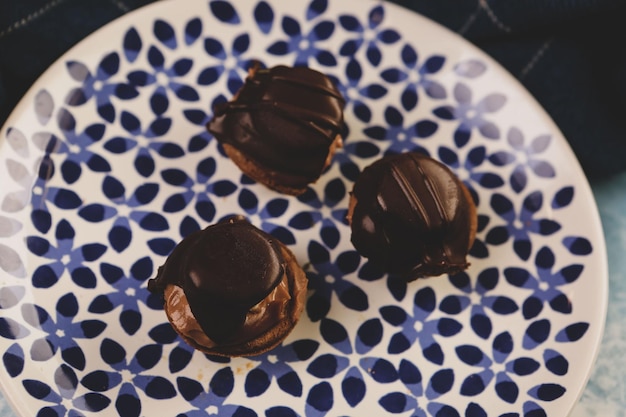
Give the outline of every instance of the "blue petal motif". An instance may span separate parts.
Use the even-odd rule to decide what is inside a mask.
[[[483,410],[481,406],[479,404],[475,403],[470,403],[467,407],[465,413],[465,417],[488,417],[488,415],[485,410]],[[516,417],[520,417],[516,414],[515,415]],[[499,416],[502,417],[507,417],[505,416]],[[513,416],[508,416],[511,417]]]
[[[549,336],[551,328],[550,322],[546,319],[542,319],[534,322],[530,324],[526,330],[523,340],[523,347],[528,350],[532,350],[533,349],[545,341]]]
[[[403,358],[400,363],[398,370],[398,374],[400,379],[414,395],[419,396],[423,394],[422,381],[422,375],[421,373],[415,364]]]
[[[363,370],[367,373],[378,383],[391,383],[397,381],[399,378],[399,374],[392,363],[387,360],[382,358],[364,357],[359,362],[359,364]]]
[[[340,323],[331,319],[326,318],[321,320],[320,327],[320,332],[325,341],[332,345],[344,354],[348,354],[352,353],[352,349],[347,331]]]
[[[120,63],[119,55],[114,52],[106,55],[100,62],[97,69],[96,76],[97,80],[105,80],[109,78],[113,75],[117,73],[119,69]]]
[[[177,48],[177,44],[175,32],[171,25],[165,21],[157,18],[153,26],[153,32],[155,36],[159,41],[170,49],[173,50]]]
[[[566,388],[558,384],[554,383],[546,383],[534,387],[529,390],[528,394],[534,398],[544,401],[553,401],[561,397],[566,392]]]
[[[131,27],[126,33],[124,37],[123,46],[125,56],[128,61],[132,63],[137,59],[141,50],[142,46],[142,42],[139,34],[135,28]]]
[[[379,399],[379,404],[388,412],[394,414],[399,414],[407,411],[412,408],[410,404],[413,402],[416,404],[415,400],[411,401],[410,397],[403,393],[399,392],[392,392],[385,395]]]
[[[281,56],[287,55],[290,51],[290,48],[288,43],[284,41],[277,41],[268,47],[267,52],[274,55]]]
[[[334,402],[334,397],[331,385],[328,382],[324,381],[312,387],[307,396],[305,409],[306,415],[325,415],[328,411],[332,409]]]
[[[328,6],[328,0],[312,0],[307,10],[306,16],[307,20],[312,20],[322,14],[327,10]]]
[[[498,396],[504,401],[510,404],[515,403],[519,395],[519,389],[517,385],[504,373],[499,373],[496,378],[495,389]]]
[[[592,253],[593,249],[591,242],[587,239],[583,237],[568,236],[563,239],[563,244],[573,255],[582,256],[588,255]]]
[[[265,417],[299,417],[299,415],[294,411],[292,409],[285,406],[275,406],[270,408],[265,411]]]
[[[355,346],[356,353],[362,354],[366,353],[379,344],[382,339],[383,333],[383,328],[380,319],[374,318],[366,321],[358,328]]]
[[[426,395],[428,399],[433,399],[437,398],[442,395],[448,393],[452,388],[454,384],[455,377],[453,369],[444,369],[439,370],[433,374],[428,384],[426,391]]]
[[[559,342],[574,342],[580,340],[584,336],[590,325],[586,322],[580,322],[569,325],[557,333],[555,340]]]
[[[24,368],[25,360],[24,351],[18,343],[15,343],[10,346],[2,356],[2,360],[5,368],[10,377],[14,378],[20,375]],[[4,332],[1,328],[4,324],[0,324],[0,334]]]
[[[488,366],[491,362],[489,358],[483,354],[483,352],[478,348],[474,346],[468,345],[462,345],[455,348],[458,358],[463,362],[471,366]]]
[[[531,358],[519,358],[507,364],[507,371],[508,371],[520,376],[524,376],[532,374],[540,368],[540,363]]]
[[[408,316],[405,311],[401,308],[397,306],[390,305],[390,306],[381,307],[380,312],[384,320],[391,324],[395,326],[399,326],[407,320]]]
[[[277,382],[280,388],[285,392],[295,397],[300,397],[302,394],[302,383],[296,371],[290,371],[281,376],[282,377],[277,378]]]
[[[463,77],[472,79],[480,76],[485,73],[487,68],[486,64],[479,60],[475,59],[469,59],[461,62],[455,65],[454,69],[455,73]]]
[[[115,404],[118,414],[131,417],[139,417],[141,413],[141,403],[136,391],[133,385],[129,383],[125,383],[120,390]]]
[[[255,20],[259,28],[264,34],[268,34],[271,30],[273,25],[275,15],[273,9],[268,3],[264,1],[260,1],[257,5],[254,10],[254,14]]]
[[[543,355],[544,363],[547,369],[554,374],[560,376],[567,375],[569,368],[569,363],[565,357],[556,351],[547,348]]]
[[[330,354],[323,354],[312,361],[307,368],[307,372],[316,377],[325,379],[327,378],[331,378],[347,368],[349,364],[349,359]]]
[[[269,388],[270,384],[270,378],[264,370],[256,368],[249,372],[246,376],[245,383],[245,389],[247,397],[254,397],[258,396],[262,394]]]
[[[339,18],[339,22],[342,27],[346,30],[352,32],[356,32],[358,33],[363,32],[364,29],[360,22],[356,17],[349,15],[340,15]]]
[[[366,394],[366,385],[362,378],[358,369],[353,367],[348,372],[341,385],[343,396],[351,407],[355,407],[362,401]]]
[[[482,373],[478,373],[472,374],[465,378],[462,384],[460,391],[461,395],[468,396],[475,396],[481,394],[485,390],[487,385],[493,377],[493,373],[490,371],[483,371]]]
[[[135,385],[144,391],[148,397],[159,400],[173,398],[177,395],[177,391],[170,381],[162,377],[152,377],[136,376],[134,380]]]
[[[71,77],[75,80],[81,82],[85,81],[92,76],[89,70],[86,65],[80,62],[76,61],[68,61],[66,64],[67,69]]]
[[[235,25],[240,24],[240,19],[238,14],[230,2],[226,1],[218,0],[212,0],[209,5],[211,11],[215,17],[219,20],[224,23]]]
[[[202,32],[203,27],[201,18],[195,18],[186,23],[185,30],[185,41],[186,45],[191,45],[199,38]]]
[[[26,328],[16,321],[8,317],[0,317],[0,336],[12,340],[18,340],[23,338],[29,335],[30,331]]]
[[[552,202],[551,207],[555,209],[558,209],[566,207],[572,203],[574,196],[574,187],[570,186],[566,186],[559,190],[555,195]]]
[[[325,40],[331,37],[334,31],[335,25],[332,21],[322,21],[316,25],[313,29],[313,33],[314,33],[317,40]]]

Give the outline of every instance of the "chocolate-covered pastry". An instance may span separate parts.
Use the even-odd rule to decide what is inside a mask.
[[[441,163],[427,156],[413,152],[383,157],[363,170],[353,188],[348,215],[352,233],[351,240],[358,252],[380,268],[403,277],[408,281],[423,277],[457,273],[469,267],[466,257],[473,243],[476,230],[476,208],[468,191],[451,170]]]
[[[260,354],[278,345],[290,332],[298,320],[303,309],[306,297],[307,279],[290,250],[278,240],[252,225],[241,216],[235,216],[187,236],[173,251],[159,270],[156,278],[149,280],[148,288],[151,292],[164,294],[164,309],[173,328],[193,347],[206,353],[228,356],[246,356]]]
[[[342,146],[343,110],[345,101],[331,80],[320,72],[304,67],[277,66],[269,69],[261,69],[256,65],[251,70],[243,86],[231,101],[214,106],[214,119],[208,123],[207,128],[223,146],[226,153],[243,172],[257,181],[279,192],[295,195],[303,193],[309,184],[315,182],[329,164],[336,149]]]

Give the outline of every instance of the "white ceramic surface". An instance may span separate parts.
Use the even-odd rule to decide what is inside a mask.
[[[386,3],[346,1],[186,1],[163,1],[118,19],[71,50],[45,73],[18,106],[0,133],[0,348],[0,385],[20,416],[138,415],[235,416],[353,416],[394,414],[417,416],[567,416],[584,388],[600,343],[606,311],[607,276],[604,240],[592,194],[580,168],[564,139],[536,102],[493,61],[455,35],[421,17]],[[193,230],[233,213],[245,214],[252,222],[290,245],[310,277],[310,297],[302,320],[282,346],[258,358],[223,360],[193,352],[169,328],[157,298],[148,294],[145,285],[177,241]],[[374,271],[352,248],[344,219],[350,187],[361,169],[384,154],[409,150],[425,152],[449,165],[472,190],[478,204],[480,226],[468,273],[405,284]],[[266,64],[309,65],[334,77],[346,97],[347,142],[323,177],[300,198],[278,195],[242,176],[204,129],[214,102],[227,99],[240,86],[252,59]]]

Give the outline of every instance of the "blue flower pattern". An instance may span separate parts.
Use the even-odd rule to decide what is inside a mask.
[[[375,67],[379,65],[382,59],[382,55],[381,46],[395,44],[400,38],[398,32],[393,29],[380,27],[385,17],[385,9],[381,6],[375,6],[369,11],[367,19],[367,24],[364,24],[353,16],[349,15],[340,15],[339,22],[342,28],[356,35],[356,38],[350,38],[343,43],[339,51],[340,56],[354,56],[364,46],[368,62]]]
[[[389,154],[400,153],[404,151],[414,151],[429,154],[428,150],[420,144],[422,139],[427,139],[433,136],[438,129],[438,125],[434,121],[427,119],[416,121],[406,121],[402,111],[391,105],[386,107],[384,112],[385,126],[377,125],[368,127],[363,131],[368,137],[383,144],[390,142],[384,154]]]
[[[73,79],[83,83],[80,87],[73,88],[68,94],[65,99],[65,103],[71,106],[79,106],[94,98],[98,114],[105,120],[111,123],[115,120],[116,114],[115,107],[111,99],[116,97],[122,100],[129,100],[138,96],[138,92],[134,86],[124,82],[112,82],[111,78],[119,72],[120,62],[120,55],[116,52],[112,52],[104,57],[98,65],[94,75],[83,63],[76,61],[70,61],[66,64],[68,72]]]
[[[165,117],[157,117],[151,121],[149,125],[144,127],[139,119],[131,113],[123,110],[120,117],[120,122],[122,127],[126,133],[122,136],[115,136],[107,139],[104,145],[105,149],[114,154],[124,154],[131,151],[135,152],[135,157],[133,163],[136,170],[141,176],[148,178],[155,172],[155,160],[152,154],[157,154],[162,157],[169,158],[177,158],[184,155],[184,151],[181,146],[176,143],[161,139],[167,135],[171,127],[172,123],[171,118]]]
[[[506,96],[498,93],[492,93],[475,102],[472,91],[467,84],[460,82],[454,86],[452,93],[456,104],[440,106],[432,111],[435,115],[444,120],[458,120],[459,124],[454,133],[454,141],[456,146],[460,148],[464,147],[470,140],[473,132],[478,131],[484,138],[496,140],[500,138],[500,128],[484,116],[488,114],[496,112],[502,108],[506,103]]]
[[[438,365],[442,365],[445,359],[443,350],[434,336],[439,335],[445,337],[452,337],[461,331],[463,325],[452,318],[443,317],[439,318],[430,317],[436,308],[436,295],[431,287],[426,287],[416,292],[412,310],[409,314],[400,307],[392,305],[381,307],[380,312],[385,322],[402,329],[391,336],[387,350],[391,354],[399,354],[408,350],[417,340],[422,351],[423,356],[429,361]]]
[[[187,147],[187,152],[197,152],[203,150],[209,144],[213,137],[206,128],[206,126],[211,119],[212,109],[214,105],[220,102],[224,102],[228,99],[223,95],[218,95],[213,101],[208,112],[203,109],[198,108],[188,109],[183,111],[183,115],[189,122],[197,127],[197,132],[194,133],[189,140]]]
[[[39,328],[46,333],[45,337],[37,339],[33,342],[30,351],[31,359],[35,361],[46,361],[52,358],[57,350],[61,350],[61,355],[66,363],[77,369],[84,370],[86,363],[85,355],[75,339],[91,339],[96,337],[105,330],[107,324],[98,320],[87,320],[79,322],[73,322],[79,310],[78,300],[71,292],[59,298],[56,307],[56,320],[48,314],[46,310],[35,304],[22,304],[23,319],[32,326]]]
[[[312,321],[318,321],[327,315],[331,307],[332,294],[335,294],[344,306],[354,311],[366,311],[369,306],[368,296],[364,291],[347,278],[348,274],[355,272],[358,268],[361,260],[357,252],[353,250],[340,253],[335,260],[331,260],[331,255],[328,249],[318,242],[313,240],[308,245],[308,255],[314,270],[307,272],[309,280],[309,288],[313,290],[313,294],[309,298],[307,302],[307,310],[309,317]]]
[[[85,416],[85,412],[98,412],[107,409],[112,401],[104,395],[97,392],[91,392],[77,397],[76,393],[79,388],[79,384],[78,377],[73,369],[65,364],[61,364],[54,373],[54,386],[52,387],[44,382],[27,378],[23,382],[24,388],[33,398],[38,399],[47,404],[39,410],[37,417],[49,416],[60,417],[64,416],[79,417]],[[66,404],[70,405],[69,410]]]
[[[292,232],[288,228],[281,224],[280,218],[288,211],[290,200],[282,197],[270,199],[262,208],[258,199],[254,193],[249,189],[244,186],[253,181],[246,176],[242,174],[242,185],[244,185],[241,189],[238,196],[238,205],[250,216],[257,216],[260,220],[260,227],[261,229],[277,238],[286,245],[292,245],[296,243],[296,239]]]
[[[490,204],[495,212],[502,220],[506,221],[506,225],[498,225],[491,228],[486,235],[486,242],[495,245],[500,245],[512,239],[514,252],[523,260],[528,260],[532,252],[532,242],[529,234],[535,234],[543,236],[548,236],[553,234],[561,229],[560,223],[549,218],[538,217],[543,207],[544,194],[539,191],[534,191],[525,197],[519,211],[516,210],[512,202],[505,196],[499,193],[494,193],[491,198]]]
[[[288,38],[276,41],[267,48],[267,52],[272,55],[281,56],[286,56],[295,55],[292,62],[294,66],[306,66],[314,60],[320,65],[328,67],[333,67],[337,65],[337,61],[334,54],[318,45],[331,37],[335,30],[336,26],[335,22],[328,20],[324,20],[319,16],[322,16],[327,7],[327,1],[312,1],[307,11],[306,20],[301,22],[290,16],[284,16],[281,22],[281,29]],[[304,27],[306,21],[306,26],[312,26],[309,32],[304,32]]]
[[[468,173],[465,183],[470,188],[477,203],[479,203],[478,196],[474,188],[481,187],[491,189],[499,188],[504,185],[504,181],[497,173],[490,171],[486,171],[484,164],[487,159],[486,149],[483,145],[470,149],[464,161],[460,159],[458,154],[455,150],[445,146],[441,146],[438,150],[438,155],[439,159],[457,172],[464,170]]]
[[[82,132],[76,132],[76,119],[67,109],[61,109],[58,114],[57,118],[59,128],[63,134],[65,141],[52,134],[42,134],[36,135],[35,139],[38,146],[43,149],[49,154],[61,154],[66,157],[60,165],[61,174],[67,184],[73,184],[80,176],[82,172],[82,164],[97,172],[110,172],[111,168],[107,160],[100,155],[93,152],[89,149],[92,145],[101,140],[104,135],[106,128],[104,124],[100,123],[95,123],[89,126]]]
[[[194,179],[190,178],[183,170],[177,169],[172,169],[164,170],[161,175],[164,182],[175,186],[183,187],[185,191],[174,194],[166,199],[163,208],[163,212],[168,213],[173,213],[181,211],[195,199],[195,204],[194,204],[197,215],[205,222],[210,223],[213,221],[216,210],[214,205],[210,196],[221,197],[226,197],[236,191],[237,186],[228,179],[211,181],[216,169],[216,162],[214,158],[210,157],[201,160],[196,169],[196,174]]]
[[[112,176],[106,176],[102,183],[103,193],[112,205],[96,203],[85,205],[78,210],[78,216],[91,223],[97,223],[113,219],[108,235],[108,242],[115,251],[122,252],[132,243],[132,232],[131,221],[137,224],[141,229],[154,232],[167,230],[169,226],[167,219],[159,213],[141,209],[141,207],[153,201],[159,190],[158,183],[145,183],[136,188],[130,195],[121,181]]]
[[[177,415],[181,417],[208,417],[212,415],[217,415],[229,417],[238,416],[243,416],[256,417],[257,413],[247,407],[228,404],[224,404],[225,401],[232,392],[234,387],[235,378],[231,368],[227,367],[219,370],[214,375],[206,390],[202,386],[198,381],[184,377],[178,377],[177,382],[179,390],[184,393],[184,399],[195,408]]]
[[[461,395],[468,396],[475,396],[483,392],[495,376],[495,392],[504,401],[508,403],[515,403],[519,395],[519,388],[510,376],[524,376],[531,375],[539,369],[540,363],[529,357],[522,357],[514,359],[509,358],[514,346],[513,338],[509,332],[503,332],[495,337],[492,344],[492,355],[488,356],[475,346],[469,345],[461,345],[456,348],[456,353],[462,362],[475,367],[482,368],[479,372],[471,374],[465,378],[461,386]],[[492,368],[497,364],[503,365],[503,369],[495,373]]]
[[[464,272],[449,277],[450,282],[457,288],[463,291],[464,295],[450,295],[445,297],[441,302],[439,308],[448,314],[456,315],[468,308],[470,308],[471,313],[470,324],[475,334],[481,338],[486,339],[490,337],[493,327],[491,319],[487,313],[487,309],[492,311],[496,314],[503,315],[509,315],[514,313],[519,310],[517,303],[512,299],[505,295],[498,295],[489,293],[497,287],[499,280],[499,271],[495,268],[489,268],[477,274],[476,283],[472,286],[472,281],[468,274]],[[473,304],[471,297],[472,293],[478,295],[478,300]]]
[[[148,47],[146,54],[150,69],[140,69],[130,72],[127,76],[129,84],[138,89],[152,87],[152,92],[150,98],[150,107],[156,116],[160,116],[168,110],[170,103],[169,94],[173,94],[180,100],[187,102],[194,102],[199,100],[199,95],[194,88],[180,80],[192,70],[194,60],[190,58],[180,58],[169,64],[162,49],[176,49],[177,42],[174,30],[168,23],[162,20],[156,20],[153,27],[154,34],[161,46],[152,45]]]
[[[202,86],[211,85],[218,81],[222,76],[226,76],[227,87],[231,95],[236,93],[241,88],[247,70],[252,66],[252,61],[245,58],[245,54],[249,48],[251,40],[247,33],[243,33],[235,38],[232,44],[230,54],[218,39],[208,37],[204,41],[204,48],[206,53],[210,56],[220,61],[219,64],[203,69],[199,75],[197,81],[198,85]],[[232,58],[234,62],[229,61]]]
[[[298,374],[289,364],[309,359],[316,351],[319,345],[316,341],[303,339],[298,341],[294,344],[280,346],[270,352],[267,352],[254,358],[258,365],[250,370],[246,377],[245,384],[246,394],[250,397],[255,397],[260,395],[267,391],[274,379],[279,388],[284,392],[295,397],[301,397],[303,393],[303,385],[301,379]]]
[[[380,84],[374,83],[363,85],[362,82],[363,71],[361,66],[357,60],[351,60],[346,66],[345,72],[346,82],[344,83],[337,82],[338,89],[346,100],[346,106],[349,110],[350,106],[356,117],[360,120],[366,123],[370,122],[373,113],[367,104],[368,99],[378,99],[384,96],[387,92],[387,88]]]
[[[405,44],[400,55],[405,68],[390,68],[386,69],[381,73],[381,77],[390,84],[401,83],[406,83],[401,96],[401,101],[403,108],[407,111],[413,110],[418,105],[419,99],[419,90],[422,89],[426,95],[434,99],[445,99],[447,95],[445,88],[437,81],[431,79],[431,75],[435,74],[440,71],[445,63],[445,57],[438,55],[434,55],[425,59],[423,63],[419,63],[417,51],[409,44]]]
[[[291,218],[288,223],[289,227],[296,230],[307,230],[319,223],[321,224],[320,233],[320,237],[323,243],[328,247],[332,249],[336,248],[339,242],[340,236],[338,225],[347,224],[346,216],[347,212],[346,208],[340,205],[344,200],[348,194],[344,183],[340,178],[336,178],[329,181],[325,186],[323,192],[323,197],[318,196],[314,189],[309,187],[306,192],[298,197],[298,200],[309,206],[313,210],[308,210],[298,213]]]
[[[526,319],[536,318],[541,312],[545,302],[555,311],[564,314],[571,314],[572,306],[568,296],[560,290],[560,287],[576,281],[582,273],[584,268],[583,264],[573,264],[562,267],[557,271],[552,271],[556,261],[555,253],[548,247],[543,247],[538,250],[535,258],[536,274],[532,274],[523,268],[512,267],[506,268],[504,272],[506,279],[511,285],[532,290],[532,294],[527,297],[523,304],[523,314]]]
[[[121,326],[129,336],[134,335],[141,326],[142,318],[139,308],[140,303],[155,310],[162,309],[161,301],[155,296],[148,292],[143,283],[152,276],[155,271],[150,258],[145,257],[138,260],[131,266],[129,275],[125,273],[122,269],[112,264],[102,263],[100,267],[100,274],[106,282],[114,286],[116,291],[102,294],[94,298],[87,310],[97,314],[105,314],[121,306],[119,321]]]
[[[67,220],[61,220],[56,227],[55,234],[56,246],[46,239],[39,236],[30,236],[27,240],[28,249],[34,254],[53,261],[47,264],[39,266],[34,272],[32,278],[32,285],[36,288],[49,288],[56,284],[65,271],[69,272],[74,283],[83,288],[94,288],[97,284],[97,277],[87,262],[92,262],[97,260],[107,251],[107,247],[99,243],[90,243],[76,247],[74,245],[76,231]]]
[[[39,416],[78,416],[101,411],[127,416],[142,416],[146,402],[180,398],[179,416],[324,416],[336,409],[357,410],[371,391],[379,393],[377,401],[383,412],[416,416],[491,415],[492,405],[481,403],[480,395],[492,385],[500,402],[495,408],[503,417],[544,415],[549,404],[566,394],[558,378],[568,374],[569,362],[557,346],[583,339],[590,324],[576,320],[567,290],[583,273],[586,256],[594,250],[587,238],[569,233],[560,238],[573,260],[563,264],[550,247],[535,244],[536,237],[558,235],[567,226],[549,218],[545,210],[567,210],[574,201],[573,187],[564,187],[551,196],[537,185],[556,177],[558,169],[549,162],[550,135],[528,135],[521,126],[509,127],[504,139],[494,116],[508,105],[506,96],[496,92],[477,98],[472,86],[486,71],[481,61],[460,62],[453,69],[460,78],[450,85],[438,78],[450,58],[437,55],[419,55],[419,48],[391,27],[386,7],[379,4],[363,12],[330,14],[327,0],[312,0],[301,15],[283,14],[262,0],[248,10],[225,1],[211,0],[205,17],[189,19],[181,29],[162,19],[155,19],[146,29],[131,27],[123,34],[119,50],[105,53],[94,65],[72,60],[64,65],[73,85],[56,107],[43,93],[38,98],[49,107],[36,110],[42,131],[31,136],[32,146],[43,154],[33,181],[30,218],[35,232],[26,239],[26,249],[40,261],[31,278],[35,290],[74,284],[89,300],[67,292],[53,304],[26,302],[17,286],[1,293],[1,309],[19,309],[25,323],[0,318],[0,337],[15,341],[3,355],[4,366],[14,378],[24,373],[28,359],[36,362],[61,361],[50,383],[24,378],[23,389],[40,404]],[[300,252],[311,285],[303,321],[319,332],[288,340],[273,351],[242,361],[199,354],[182,341],[165,321],[154,321],[144,312],[162,309],[161,300],[147,292],[145,282],[156,273],[157,260],[141,256],[126,266],[111,260],[135,248],[165,257],[179,238],[236,211]],[[427,285],[409,285],[376,270],[345,244],[348,187],[365,164],[384,154],[414,150],[433,155],[458,172],[465,171],[466,182],[482,214],[472,255],[478,259],[510,242],[522,265],[468,271],[448,278],[450,289],[445,295]],[[241,85],[252,58],[252,44],[267,42],[263,48],[272,57],[294,64],[325,67],[347,99],[347,112],[359,120],[322,179],[299,198],[263,197],[256,183],[243,175],[238,182],[223,174],[223,151],[204,128],[213,104],[228,99]],[[300,401],[302,407],[276,406],[262,410],[232,398],[272,396],[276,390]],[[230,41],[202,33],[212,24],[236,25],[253,16],[260,36],[234,31]],[[495,326],[494,317],[523,317],[526,329],[520,337]],[[144,344],[131,351],[104,330],[117,325],[127,337],[145,335]],[[105,226],[108,246],[64,218],[74,212],[86,226]],[[465,342],[449,353],[442,344],[457,343],[455,335],[469,332],[492,344],[490,350]],[[117,157],[126,159],[138,177],[135,183],[112,172]],[[103,198],[95,202],[72,190],[88,177]],[[188,137],[169,139],[180,118],[198,128]],[[13,128],[8,145],[17,152],[28,146],[26,135]],[[83,127],[76,115],[90,105],[101,121]],[[449,144],[429,140],[451,123],[454,131]],[[216,64],[200,64],[187,49],[197,46]],[[354,330],[344,326],[342,314],[359,314],[363,319]],[[206,361],[209,375],[190,374],[192,361]],[[529,387],[524,382],[537,372],[545,372],[547,382]],[[16,253],[0,243],[1,269]],[[150,109],[150,120],[133,112],[140,100]],[[462,410],[448,400],[456,395],[472,399]],[[223,84],[218,95],[205,100],[202,89]],[[552,324],[544,315],[548,308],[566,321]],[[507,285],[526,295],[521,302],[507,295]],[[465,375],[452,370],[458,360],[473,370]],[[374,66],[378,79],[364,78],[364,66]],[[397,54],[397,66],[381,65],[389,54]],[[520,200],[501,191],[506,180]],[[96,360],[84,346],[98,344]],[[391,99],[394,104],[375,106],[373,101]],[[342,36],[336,51],[328,40]],[[155,234],[178,231],[178,237]],[[214,157],[198,151],[212,149]],[[424,110],[415,120],[414,109]],[[191,158],[182,167],[177,160]],[[20,179],[16,167],[11,179]]]
[[[498,166],[505,166],[511,164],[515,164],[515,168],[510,176],[510,184],[512,189],[519,193],[525,188],[528,182],[528,176],[527,171],[530,171],[539,177],[546,178],[552,178],[556,175],[556,171],[550,162],[541,158],[540,155],[547,150],[552,140],[551,135],[541,135],[536,137],[527,145],[523,133],[519,128],[514,127],[509,130],[507,137],[507,141],[515,152],[505,151],[498,151],[489,156],[490,161]]]

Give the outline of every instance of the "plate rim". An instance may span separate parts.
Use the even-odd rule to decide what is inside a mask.
[[[591,321],[598,326],[597,336],[591,345],[593,346],[592,359],[583,379],[579,382],[575,398],[565,415],[569,415],[578,403],[590,379],[600,352],[607,319],[609,296],[609,270],[606,240],[597,203],[590,184],[575,153],[560,129],[545,109],[531,93],[501,64],[477,46],[445,26],[421,14],[401,5],[384,0],[366,0],[370,5],[380,4],[387,8],[399,10],[418,17],[454,38],[456,43],[462,45],[462,49],[469,50],[489,65],[503,81],[533,107],[530,111],[535,113],[559,142],[560,151],[568,154],[564,157],[570,162],[577,175],[575,186],[580,187],[587,196],[591,197],[586,203],[593,217],[588,227],[589,237],[594,239],[594,256],[598,258],[601,278],[599,292],[602,304],[595,309],[597,320]],[[7,146],[6,141],[7,130],[11,127],[12,122],[22,114],[30,112],[27,106],[31,105],[37,93],[45,86],[48,79],[54,79],[54,72],[61,70],[68,58],[73,57],[90,43],[112,31],[118,26],[129,24],[135,20],[158,9],[167,10],[175,4],[180,5],[181,0],[160,0],[141,6],[106,23],[83,38],[58,57],[52,64],[41,73],[20,99],[0,128],[0,153]],[[6,378],[6,370],[3,368],[0,377],[0,391],[11,408],[19,417],[26,416],[29,410],[23,402],[18,401],[19,394],[15,383],[7,384],[15,381]],[[183,0],[194,9],[199,8],[201,4],[205,6],[213,0],[198,1],[194,0]],[[283,5],[279,0],[266,0],[273,5]],[[178,15],[166,16],[171,20],[179,20]],[[299,0],[304,6],[308,0]],[[236,3],[244,0],[230,0]],[[349,0],[355,2],[359,0]]]

